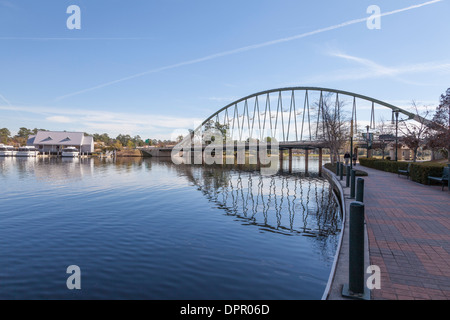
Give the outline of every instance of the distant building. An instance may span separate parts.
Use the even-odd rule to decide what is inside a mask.
[[[400,142],[399,142],[397,146],[397,159],[401,161],[408,161],[412,160],[413,156],[413,150],[412,150],[405,145]],[[391,142],[388,146],[389,155],[393,161],[395,158],[395,142]]]
[[[92,136],[86,136],[81,132],[68,132],[64,131],[60,132],[54,131],[40,131],[35,135],[28,137],[27,144],[29,146],[34,146],[38,150],[43,153],[57,153],[61,152],[63,148],[70,147],[75,147],[82,153],[92,153],[94,150],[94,141]]]

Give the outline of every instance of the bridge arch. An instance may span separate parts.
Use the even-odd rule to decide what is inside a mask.
[[[359,128],[358,122],[368,124],[370,128],[375,129],[376,118],[376,110],[386,108],[392,113],[397,112],[407,117],[403,120],[428,121],[415,114],[391,104],[374,98],[352,92],[335,89],[318,87],[285,87],[258,92],[239,99],[221,108],[206,119],[194,132],[200,132],[207,127],[227,128],[227,133],[232,140],[244,141],[250,139],[263,139],[267,136],[275,137],[282,142],[307,141],[318,141],[326,128],[326,111],[330,110],[339,116],[339,121],[348,121],[351,125],[351,131],[357,133]],[[340,112],[347,113],[347,118],[341,117]]]

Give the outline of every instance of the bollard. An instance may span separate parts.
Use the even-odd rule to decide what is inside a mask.
[[[360,202],[364,202],[364,180],[363,178],[359,178],[357,179],[356,192],[356,201]]]
[[[349,255],[349,291],[358,294],[362,294],[364,291],[364,208],[364,204],[355,202],[350,205],[350,222]]]
[[[355,182],[355,170],[352,169],[351,171],[350,186],[350,199],[354,199],[355,197],[355,187],[356,189]]]
[[[339,170],[340,168],[340,162],[336,162],[336,176],[339,176],[340,174]]]
[[[350,174],[351,168],[350,166],[346,166],[346,187],[348,188],[350,185]]]
[[[342,182],[343,178],[343,169],[344,165],[341,161],[340,163],[340,170],[339,168],[340,175],[340,179]]]
[[[370,300],[370,291],[365,286],[364,275],[365,277],[364,268],[364,215],[365,207],[363,203],[359,202],[354,202],[350,204],[349,237],[349,281],[348,285],[344,285],[342,293],[343,296],[367,300]]]

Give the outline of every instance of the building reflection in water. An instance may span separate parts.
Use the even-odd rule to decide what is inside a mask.
[[[69,181],[73,181],[82,180],[84,176],[93,174],[94,170],[94,163],[93,159],[87,158],[67,158],[29,157],[25,158],[15,157],[10,157],[8,158],[0,158],[0,174],[15,173],[20,178],[24,178],[28,176],[34,176],[39,181],[44,181],[51,184],[60,184]]]

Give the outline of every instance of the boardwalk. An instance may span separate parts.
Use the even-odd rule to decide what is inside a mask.
[[[370,174],[365,179],[365,194],[364,198],[368,239],[366,239],[366,265],[378,265],[381,270],[381,290],[371,290],[371,300],[400,300],[425,299],[450,300],[450,192],[441,190],[441,186],[426,186],[408,180],[403,176],[399,177],[395,174],[379,171],[357,165],[357,169],[362,169]],[[331,300],[347,300],[341,294],[343,285],[348,283],[348,216],[347,216],[342,245],[332,285],[327,298]],[[348,215],[349,205],[353,201],[349,199],[349,188],[345,188],[345,179],[341,181]]]
[[[379,266],[382,272],[382,283],[381,290],[372,290],[372,299],[450,299],[450,191],[441,191],[441,187],[425,186],[408,180],[404,177],[399,177],[395,174],[364,168],[370,174],[365,179],[365,193],[366,219],[369,242],[370,263]]]

